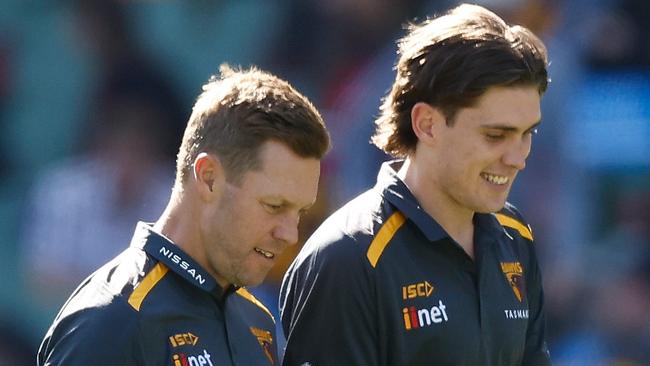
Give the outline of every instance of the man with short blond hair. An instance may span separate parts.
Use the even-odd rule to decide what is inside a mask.
[[[176,179],[168,205],[157,222],[150,224],[139,222],[129,248],[85,280],[67,301],[43,340],[38,355],[38,365],[275,365],[278,361],[274,320],[267,308],[246,290],[246,286],[260,284],[283,250],[298,241],[298,225],[301,215],[315,202],[320,171],[320,160],[329,148],[329,137],[319,113],[308,100],[286,82],[268,73],[255,69],[235,71],[223,65],[220,75],[206,84],[194,107],[178,154]]]

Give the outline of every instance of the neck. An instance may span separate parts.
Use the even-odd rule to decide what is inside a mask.
[[[185,196],[186,192],[180,192],[174,189],[171,196],[170,201],[158,220],[155,223],[153,227],[155,231],[163,235],[168,238],[194,259],[207,269],[206,264],[199,260],[203,257],[200,253],[200,239],[198,227],[198,217],[194,217],[191,207],[192,203]]]
[[[215,268],[210,261],[208,253],[210,242],[204,237],[202,227],[202,203],[196,191],[190,186],[185,186],[180,189],[174,187],[169,203],[161,216],[154,225],[154,229],[171,240],[184,251],[211,275],[220,286],[225,289],[232,284],[218,274]]]
[[[474,228],[473,219],[475,212],[462,206],[446,193],[439,188],[439,185],[435,178],[434,174],[424,168],[428,164],[419,164],[410,157],[405,160],[398,174],[418,201],[423,210],[433,218],[449,235],[454,240],[462,247],[469,256],[473,258],[473,240]]]

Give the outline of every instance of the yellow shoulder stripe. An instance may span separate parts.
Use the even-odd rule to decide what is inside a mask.
[[[401,212],[397,211],[389,217],[387,221],[382,226],[374,238],[369,247],[367,253],[367,257],[373,268],[374,268],[383,252],[399,228],[403,225],[406,220],[405,216]]]
[[[235,292],[249,301],[256,305],[268,314],[275,323],[275,320],[272,314],[266,306],[256,298],[246,289],[242,287]]]
[[[512,228],[518,231],[521,236],[529,240],[533,241],[533,236],[530,227],[521,223],[521,222],[510,217],[499,213],[496,213],[495,215],[500,224],[504,226]]]
[[[128,302],[136,311],[139,311],[141,305],[145,298],[151,290],[165,275],[168,271],[168,267],[159,262],[152,269],[143,279],[142,281],[135,289],[129,297]]]

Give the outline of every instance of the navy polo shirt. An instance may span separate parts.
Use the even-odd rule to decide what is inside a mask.
[[[153,231],[149,224],[139,223],[129,248],[86,279],[74,292],[60,311],[46,335],[38,351],[38,365],[167,365],[180,366],[253,365],[274,365],[277,361],[274,321],[269,311],[244,288],[231,287],[224,289],[197,263],[172,242]]]
[[[466,365],[471,366],[550,365],[546,343],[541,279],[530,230],[514,207],[508,204],[501,212],[494,214],[475,214],[475,260],[471,259],[457,243],[425,212],[389,163],[384,163],[376,186],[350,202],[326,220],[307,242],[285,275],[280,294],[282,324],[288,340],[283,365]]]

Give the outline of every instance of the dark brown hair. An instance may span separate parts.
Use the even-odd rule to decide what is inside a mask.
[[[480,6],[464,4],[451,10],[443,16],[427,20],[420,24],[410,25],[407,35],[398,42],[400,56],[396,66],[396,77],[391,90],[383,100],[372,141],[379,148],[396,157],[405,157],[416,148],[417,138],[412,129],[410,114],[414,105],[419,102],[425,102],[440,109],[447,119],[447,124],[451,126],[458,109],[471,106],[492,86],[535,85],[541,94],[545,92],[549,82],[547,74],[547,51],[542,41],[526,28],[519,26],[510,26],[495,14]]]
[[[177,159],[177,184],[186,182],[195,159],[201,151],[217,155],[224,167],[227,180],[232,183],[238,183],[241,177],[247,170],[259,168],[258,151],[264,142],[271,140],[283,143],[300,157],[321,159],[329,148],[329,135],[320,114],[308,99],[297,91],[287,82],[269,73],[253,68],[245,70],[233,70],[226,64],[220,66],[220,75],[212,77],[210,81],[204,85],[202,94],[198,97],[187,125]]]

